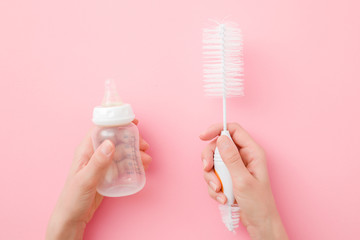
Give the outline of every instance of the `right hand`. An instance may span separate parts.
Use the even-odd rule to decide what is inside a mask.
[[[96,190],[97,186],[104,177],[109,166],[112,163],[115,150],[114,144],[110,141],[106,140],[94,151],[91,139],[91,134],[92,130],[90,130],[85,138],[76,151],[71,169],[64,187],[53,212],[49,221],[46,235],[46,239],[82,239],[87,223],[92,219],[93,215],[101,203],[103,198]],[[152,157],[144,152],[149,148],[149,144],[140,136],[139,142],[140,154],[144,169],[147,169],[152,159]],[[134,124],[138,125],[138,120],[134,119]]]
[[[228,128],[233,141],[226,136],[220,136],[223,127],[222,123],[213,125],[200,135],[200,139],[205,141],[212,140],[205,148],[202,153],[202,157],[204,170],[204,178],[208,185],[208,191],[210,196],[221,204],[225,204],[227,200],[225,195],[221,191],[221,184],[214,171],[213,166],[213,159],[215,148],[218,147],[219,152],[231,175],[233,184],[233,192],[237,203],[240,208],[240,220],[247,229],[252,239],[288,239],[277,210],[272,192],[266,164],[266,159],[264,150],[258,145],[240,125],[236,123],[229,123]]]

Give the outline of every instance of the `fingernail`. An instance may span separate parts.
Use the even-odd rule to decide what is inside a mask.
[[[217,196],[216,199],[219,203],[224,204],[225,204],[225,200],[224,196]]]
[[[207,160],[205,159],[203,159],[203,168],[204,170],[207,166]]]
[[[101,147],[101,151],[103,154],[107,156],[111,154],[113,150],[113,144],[109,141],[111,140],[105,140],[102,145]]]
[[[216,192],[218,188],[216,184],[214,182],[210,181],[209,184],[214,191]]]

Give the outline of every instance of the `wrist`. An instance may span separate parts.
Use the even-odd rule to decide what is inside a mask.
[[[252,240],[287,240],[288,238],[280,217],[278,213],[273,213],[275,214],[270,215],[266,218],[265,218],[261,224],[255,225],[250,225],[246,228]]]
[[[48,225],[46,236],[46,240],[57,240],[64,239],[75,240],[79,240],[83,239],[83,235],[85,230],[86,224],[85,222],[74,222],[66,220],[60,216],[55,213],[51,216],[51,218]]]

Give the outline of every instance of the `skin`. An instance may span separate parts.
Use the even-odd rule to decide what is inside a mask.
[[[233,192],[240,209],[240,220],[247,229],[252,239],[271,239],[284,240],[288,238],[275,205],[267,170],[265,152],[249,135],[238,123],[229,123],[228,128],[234,142],[225,136],[219,136],[222,129],[222,124],[216,124],[208,128],[200,137],[204,141],[212,140],[205,148],[202,153],[202,157],[204,168],[204,178],[208,185],[209,195],[222,204],[226,204],[226,197],[221,191],[221,184],[213,169],[213,156],[216,145],[223,160],[228,168],[233,180]],[[111,164],[115,149],[111,141],[104,141],[94,153],[89,132],[76,151],[69,175],[49,222],[46,235],[46,240],[65,239],[82,239],[86,225],[92,218],[94,213],[104,197],[96,192],[96,187],[105,174],[108,167]],[[149,146],[140,136],[140,143],[141,159],[146,170],[151,162],[151,157],[145,153]],[[139,122],[134,120],[135,125]]]
[[[219,152],[231,175],[233,184],[233,191],[236,201],[240,208],[240,220],[247,230],[252,240],[273,240],[284,240],[288,239],[286,232],[278,212],[276,206],[272,192],[266,164],[266,157],[264,151],[238,123],[232,123],[228,124],[228,130],[232,137],[233,141],[226,136],[220,136],[223,126],[221,123],[210,126],[205,132],[200,135],[200,139],[206,141],[211,141],[204,149],[202,153],[203,168],[204,178],[208,185],[208,192],[210,196],[221,204],[225,204],[227,200],[225,195],[221,191],[221,185],[220,181],[215,174],[213,166],[213,159],[215,148],[218,147]]]
[[[102,202],[103,196],[96,192],[96,187],[103,178],[112,161],[115,150],[115,147],[111,141],[107,140],[103,142],[95,152],[94,152],[91,140],[91,129],[82,142],[77,148],[75,152],[74,158],[67,180],[56,205],[49,221],[46,236],[46,240],[75,239],[82,239],[86,225],[92,218],[94,213]],[[146,171],[152,159],[149,155],[144,152],[150,147],[140,136],[140,151],[141,159]],[[138,120],[134,119],[133,123],[138,124]]]

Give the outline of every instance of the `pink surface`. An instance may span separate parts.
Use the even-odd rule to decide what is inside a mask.
[[[1,111],[0,138],[2,153],[0,181],[1,187],[0,239],[43,239],[47,222],[65,180],[75,148],[91,125],[92,108],[101,102],[104,80],[109,77],[116,78],[123,101],[131,103],[140,122],[139,128],[145,139],[150,143],[153,162],[147,174],[147,183],[143,191],[131,197],[106,199],[87,228],[85,239],[249,239],[244,229],[236,236],[228,232],[221,222],[216,203],[208,197],[205,183],[202,178],[202,167],[200,153],[205,144],[198,139],[198,134],[212,123],[221,121],[221,100],[204,98],[202,88],[201,29],[209,25],[207,19],[228,16],[240,25],[244,33],[246,86],[245,97],[229,101],[229,121],[239,121],[267,151],[272,185],[279,210],[291,239],[357,239],[360,234],[359,222],[360,204],[360,126],[360,72],[360,22],[358,14],[360,6],[359,1],[303,1],[276,0],[272,1],[167,1],[163,0],[147,1],[54,1],[38,0],[28,1],[6,0],[0,2],[0,97]]]

